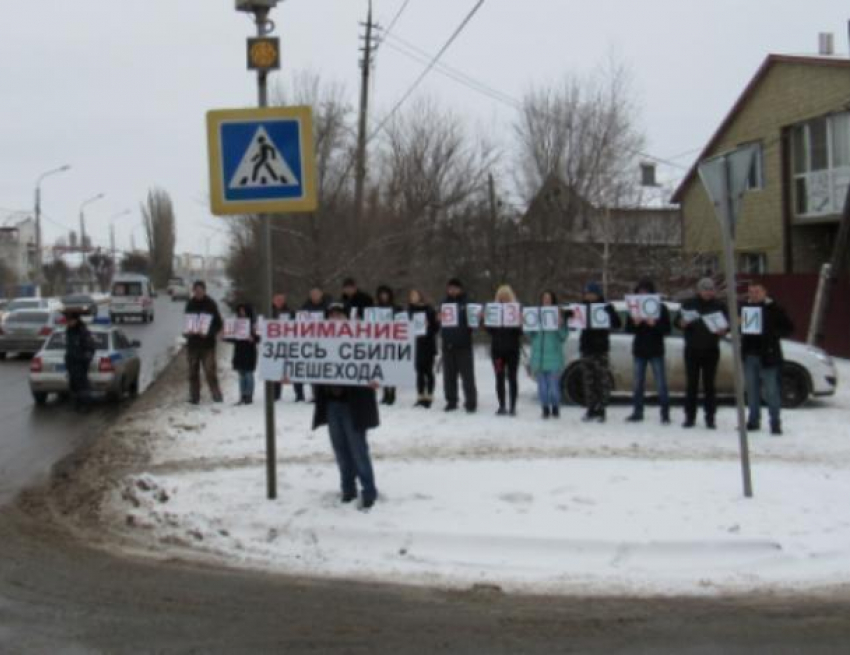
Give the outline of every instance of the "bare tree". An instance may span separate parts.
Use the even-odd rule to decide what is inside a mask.
[[[160,188],[154,188],[149,191],[146,201],[141,207],[142,215],[150,256],[150,270],[155,286],[164,287],[172,274],[173,262],[176,240],[176,224],[172,201],[168,193]]]

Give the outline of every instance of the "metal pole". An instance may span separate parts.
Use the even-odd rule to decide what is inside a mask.
[[[722,235],[724,247],[725,272],[727,291],[727,301],[733,353],[733,371],[737,413],[744,495],[749,499],[753,495],[749,449],[745,415],[745,406],[739,325],[737,301],[736,265],[734,257],[733,237],[730,222],[734,220],[735,210],[732,195],[732,188],[728,158],[724,158],[724,170],[726,178],[726,190],[727,216],[721,223]]]
[[[275,499],[277,495],[276,446],[276,434],[274,396],[274,382],[265,382],[265,412],[266,450],[267,480],[267,499]],[[264,276],[264,302],[266,310],[266,316],[271,320],[273,313],[272,299],[273,287],[273,254],[272,243],[271,220],[269,214],[260,214],[260,220],[262,225],[264,246],[263,250]],[[268,106],[267,71],[258,69],[257,73],[258,93],[258,107],[263,108]],[[257,32],[258,37],[266,36],[269,32],[268,9],[256,9],[255,13]]]
[[[372,54],[372,2],[369,0],[368,12],[363,53],[360,101],[357,138],[355,174],[355,214],[354,235],[359,238],[362,220],[366,171],[367,143],[367,137],[366,133],[368,117],[369,93],[369,83]]]
[[[80,212],[79,220],[80,226],[80,248],[81,252],[86,253],[85,242],[86,242],[85,227],[84,211],[81,207]]]
[[[35,218],[36,240],[36,262],[35,281],[39,288],[39,296],[43,275],[42,250],[41,215],[41,205],[40,178],[35,189]]]

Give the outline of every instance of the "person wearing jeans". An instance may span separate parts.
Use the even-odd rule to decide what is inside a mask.
[[[236,405],[252,404],[255,388],[254,373],[257,365],[259,337],[256,333],[255,325],[255,313],[252,305],[241,303],[236,306],[236,316],[240,319],[247,319],[250,323],[249,339],[233,339],[233,350],[232,365],[238,376],[240,399]]]
[[[744,365],[749,409],[747,429],[751,431],[759,431],[761,421],[761,400],[768,403],[771,434],[778,436],[782,434],[780,410],[781,406],[780,375],[783,362],[781,339],[793,334],[794,326],[784,309],[768,297],[766,288],[763,283],[752,281],[748,288],[748,302],[743,305],[741,328],[743,333],[742,342],[742,356]]]
[[[564,346],[569,334],[567,326],[563,324],[555,331],[541,331],[531,333],[530,358],[530,370],[537,383],[538,396],[542,411],[542,418],[547,419],[551,416],[557,419],[560,415],[561,385],[560,386],[561,375],[565,365]],[[557,300],[555,294],[550,291],[545,291],[541,296],[540,305],[544,307],[549,306],[557,306]]]
[[[665,347],[664,338],[671,333],[671,323],[669,309],[661,302],[660,313],[657,318],[647,318],[628,315],[626,323],[626,331],[634,335],[632,350],[634,363],[633,394],[633,411],[626,421],[633,422],[641,422],[644,416],[646,373],[647,367],[652,370],[660,405],[661,422],[666,425],[670,423],[670,405],[668,387],[666,377]],[[654,295],[656,291],[654,283],[650,280],[642,279],[635,288],[635,295]]]

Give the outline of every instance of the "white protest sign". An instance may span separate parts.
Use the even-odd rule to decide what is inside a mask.
[[[459,305],[456,303],[444,303],[441,307],[441,325],[445,328],[454,328],[459,327]]]
[[[428,329],[427,312],[422,311],[413,313],[413,320],[414,332],[416,336],[423,336],[427,335]]]
[[[485,327],[490,327],[492,328],[501,327],[503,323],[503,312],[504,306],[500,303],[488,303],[485,308],[484,313],[484,323]]]
[[[540,308],[534,307],[525,307],[522,312],[523,316],[523,330],[526,332],[539,332],[541,327],[541,323]]]
[[[540,322],[543,331],[558,331],[560,327],[559,314],[558,307],[552,306],[546,306],[541,308],[540,309]]]
[[[324,312],[320,311],[309,311],[310,321],[320,321],[325,320],[326,317]]]
[[[223,339],[242,340],[248,340],[251,338],[250,325],[250,320],[246,318],[231,317],[224,320],[223,335]]]
[[[661,318],[662,307],[661,296],[656,294],[642,294],[638,295],[626,295],[625,302],[629,313],[634,320],[657,320]]]
[[[207,313],[201,313],[199,316],[199,334],[203,336],[208,335],[213,321],[213,316]]]
[[[319,322],[269,321],[262,324],[262,345],[258,370],[261,379],[268,381],[350,386],[368,386],[376,383],[381,386],[413,386],[414,380],[415,335],[409,322],[373,323],[358,321],[327,320]]]
[[[522,326],[522,312],[521,303],[504,303],[502,311],[502,323],[503,327],[518,328]]]
[[[306,311],[307,310],[303,310],[296,313],[295,317],[297,321],[307,321],[311,320],[310,312]]]
[[[567,311],[570,312],[570,317],[568,323],[569,327],[574,329],[581,330],[587,328],[587,321],[586,306],[582,304],[572,304],[567,307]]]
[[[701,316],[699,312],[695,310],[686,309],[682,309],[680,313],[682,320],[687,324],[693,323],[701,319]]]
[[[741,321],[742,327],[742,333],[746,335],[761,335],[763,332],[763,316],[762,307],[748,307],[746,306],[742,308],[742,317]]]
[[[384,323],[393,321],[394,317],[394,310],[390,307],[369,307],[364,309],[364,320],[368,322],[373,322]]]
[[[590,305],[589,320],[589,327],[592,329],[611,329],[611,318],[608,312],[608,305],[604,303],[593,303]]]
[[[213,319],[212,315],[205,313],[199,314],[186,314],[184,317],[184,334],[199,336],[205,336],[209,333]]]
[[[394,321],[398,322],[399,321],[409,321],[411,320],[407,312],[401,311],[394,313]]]
[[[467,317],[467,323],[470,328],[476,329],[480,327],[483,310],[483,305],[476,303],[470,303],[466,305]]]
[[[717,334],[727,331],[729,328],[729,324],[725,316],[722,312],[713,312],[715,313],[708,314],[702,317],[705,324],[710,331]]]

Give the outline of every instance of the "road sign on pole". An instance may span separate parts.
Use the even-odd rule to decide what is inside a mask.
[[[270,108],[209,111],[207,115],[208,149],[209,154],[211,210],[217,215],[313,212],[317,206],[311,108],[307,107],[275,107]]]
[[[699,167],[699,174],[715,209],[720,224],[724,248],[725,272],[727,292],[727,301],[733,353],[734,382],[738,419],[739,444],[744,493],[748,498],[753,496],[748,438],[745,418],[743,377],[737,299],[737,280],[734,241],[734,237],[740,213],[740,208],[755,155],[755,146],[745,146],[736,150],[702,162]]]

